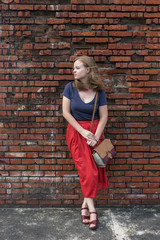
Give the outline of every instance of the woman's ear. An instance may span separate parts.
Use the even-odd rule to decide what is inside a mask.
[[[89,73],[90,72],[90,68],[88,66],[87,68],[87,73]]]

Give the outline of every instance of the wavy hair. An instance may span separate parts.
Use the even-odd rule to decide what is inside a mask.
[[[85,67],[90,69],[90,72],[88,74],[88,79],[87,86],[79,79],[75,79],[74,82],[74,87],[79,90],[88,90],[88,88],[93,89],[95,91],[104,90],[105,88],[100,76],[100,74],[98,70],[98,67],[95,62],[94,59],[88,56],[80,56],[75,59],[74,63],[78,60],[82,62]]]

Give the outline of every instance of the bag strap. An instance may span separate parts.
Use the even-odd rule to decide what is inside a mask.
[[[96,108],[97,100],[98,96],[98,92],[96,92],[95,100],[94,107],[93,111],[91,124],[90,131],[91,133],[92,130],[94,117]]]

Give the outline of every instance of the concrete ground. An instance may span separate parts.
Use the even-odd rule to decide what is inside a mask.
[[[0,208],[0,240],[98,240],[96,239],[105,240],[160,240],[160,206],[147,208],[140,207],[128,208],[99,208],[97,209],[99,217],[99,228],[95,231],[88,230],[88,225],[81,224],[80,213],[80,208]]]

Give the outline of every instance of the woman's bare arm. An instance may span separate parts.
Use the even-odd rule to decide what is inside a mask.
[[[100,120],[96,130],[95,135],[95,136],[98,141],[107,123],[108,119],[108,110],[107,105],[103,105],[105,106],[100,106],[99,108],[99,112]]]
[[[103,106],[100,106],[99,109],[99,114],[100,118],[96,131],[94,137],[95,135],[95,139],[93,141],[92,139],[87,141],[87,144],[93,147],[95,146],[98,140],[99,140],[102,133],[105,127],[108,120],[108,110],[107,105]],[[95,140],[96,138],[96,142]]]

